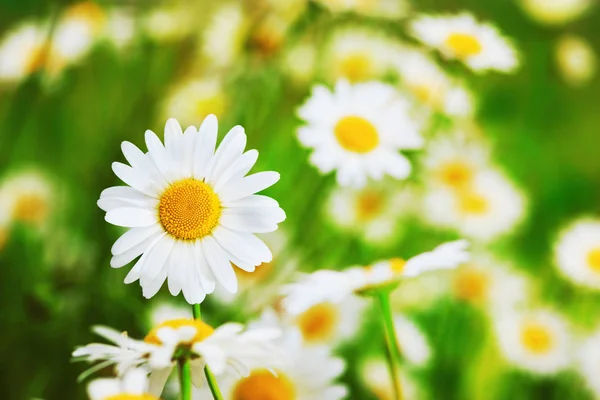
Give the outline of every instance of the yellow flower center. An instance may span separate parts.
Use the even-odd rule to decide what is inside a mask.
[[[475,270],[463,269],[465,270],[459,270],[458,274],[454,282],[454,289],[457,297],[464,300],[471,301],[479,301],[483,300],[488,290],[489,284],[488,278],[485,273]]]
[[[465,213],[470,214],[481,215],[487,212],[489,205],[487,199],[484,197],[474,193],[466,193],[461,195],[459,202],[459,206],[461,210]]]
[[[327,303],[321,303],[310,308],[297,317],[297,323],[303,336],[305,341],[310,342],[320,342],[328,340],[334,333],[339,320],[339,316],[337,308],[333,304]]]
[[[13,217],[17,220],[29,223],[39,223],[44,220],[48,213],[48,205],[47,200],[44,196],[32,193],[20,196],[13,211]]]
[[[457,58],[463,59],[479,54],[482,50],[482,46],[478,38],[477,39],[474,35],[462,33],[451,33],[447,38],[445,43],[448,48],[450,48]]]
[[[226,109],[227,103],[226,99],[224,95],[220,93],[217,93],[212,96],[199,98],[196,100],[194,110],[196,115],[199,119],[203,119],[210,114],[214,114],[218,117],[222,116]]]
[[[183,240],[194,240],[209,235],[218,223],[221,213],[221,204],[218,197],[209,185],[201,181],[189,178],[176,182],[166,189],[160,198],[158,209],[159,219],[165,230],[175,238]]]
[[[266,370],[258,370],[252,372],[249,376],[239,381],[233,391],[232,400],[292,400],[296,399],[295,389],[292,383],[285,375],[280,372],[275,376],[270,372]]]
[[[90,1],[85,1],[77,4],[69,8],[66,13],[66,17],[78,20],[82,20],[90,24],[90,25],[96,33],[101,27],[105,20],[105,15],[104,11],[97,3]]]
[[[404,259],[398,258],[394,258],[390,260],[390,267],[392,272],[396,274],[401,274],[404,270],[405,264],[406,266],[406,262]]]
[[[552,348],[553,340],[551,333],[544,325],[533,323],[524,327],[521,333],[521,339],[522,343],[526,349],[534,353],[541,354],[548,352]]]
[[[379,214],[383,210],[385,202],[383,197],[380,192],[369,191],[365,191],[360,193],[357,199],[357,204],[356,204],[358,219],[362,221],[367,221],[373,218]]]
[[[443,165],[440,171],[440,178],[444,184],[455,188],[462,187],[472,180],[473,172],[471,169],[466,163],[459,161],[452,161]]]
[[[145,342],[158,345],[163,344],[157,334],[160,329],[167,327],[174,329],[177,329],[183,327],[192,327],[196,329],[196,335],[190,340],[189,344],[197,342],[201,342],[213,334],[214,329],[207,324],[200,320],[182,318],[180,319],[168,320],[153,328],[144,339]]]
[[[360,53],[356,53],[348,56],[342,60],[339,67],[340,75],[352,82],[363,81],[367,79],[371,76],[372,67],[370,58],[366,54]]]
[[[105,399],[106,400],[160,400],[159,398],[154,396],[150,394],[119,394],[117,395],[110,396]]]
[[[596,248],[594,249],[588,253],[587,259],[589,267],[595,272],[596,272],[600,273],[600,248]]]
[[[339,120],[334,129],[335,135],[340,145],[345,149],[349,151],[363,154],[371,151],[376,148],[379,142],[379,137],[376,128],[368,121],[362,117],[354,116],[346,116]]]

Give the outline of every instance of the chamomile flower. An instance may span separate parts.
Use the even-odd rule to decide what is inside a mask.
[[[452,269],[469,260],[470,256],[467,250],[468,242],[461,240],[442,244],[431,251],[420,254],[405,261],[401,259],[395,259],[379,262],[367,267],[353,267],[343,271],[320,270],[309,275],[302,277],[299,281],[284,286],[282,292],[286,296],[281,303],[287,312],[297,315],[313,306],[322,302],[338,303],[346,300],[352,293],[394,284],[405,278],[411,278],[430,271],[442,269]]]
[[[567,83],[573,86],[580,86],[590,81],[595,75],[597,68],[597,57],[593,49],[588,41],[582,37],[571,35],[565,35],[559,39],[556,46],[555,53],[556,60],[559,71]]]
[[[576,284],[596,290],[600,290],[600,220],[588,218],[575,221],[565,228],[560,234],[554,250],[556,265],[563,276]]]
[[[361,362],[359,370],[364,386],[379,400],[393,400],[396,398],[394,393],[393,382],[390,376],[390,370],[385,360],[377,358],[370,358]],[[399,371],[401,391],[402,391],[402,398],[406,400],[416,400],[424,398],[422,390],[414,380],[408,374]]]
[[[171,118],[165,126],[165,146],[152,131],[146,131],[146,141],[149,151],[145,153],[129,142],[122,143],[123,154],[132,166],[113,162],[113,171],[127,185],[108,188],[102,192],[97,205],[106,212],[105,220],[115,225],[130,228],[113,244],[111,264],[112,268],[120,268],[141,256],[124,280],[127,284],[139,279],[145,297],[149,298],[155,295],[166,280],[172,296],[182,292],[189,303],[201,303],[208,293],[213,293],[217,282],[230,292],[237,292],[237,281],[232,264],[251,273],[261,263],[270,261],[272,257],[269,248],[253,234],[277,230],[277,224],[285,219],[285,214],[276,201],[268,197],[254,194],[278,182],[279,176],[276,172],[261,172],[245,177],[257,159],[258,153],[255,149],[243,153],[246,143],[246,136],[241,126],[232,128],[217,148],[217,118],[210,114],[199,129],[190,126],[183,132],[177,121]]]
[[[558,25],[570,22],[580,17],[590,9],[594,2],[591,0],[521,0],[520,3],[525,12],[532,18],[539,22],[550,25]]]
[[[216,68],[223,68],[232,65],[242,50],[246,36],[248,32],[248,27],[243,8],[241,4],[234,2],[220,5],[212,16],[210,21],[205,28],[202,39],[202,55],[208,63]]]
[[[542,310],[517,313],[512,312],[508,313],[504,312],[500,313],[495,324],[496,333],[500,347],[506,359],[518,367],[533,373],[543,375],[548,375],[556,373],[568,367],[571,361],[571,346],[567,323],[556,312]]]
[[[504,175],[492,170],[486,170],[474,176],[471,187],[463,190],[456,190],[441,187],[430,189],[423,201],[423,211],[425,219],[430,223],[439,227],[453,229],[466,237],[485,242],[491,241],[514,230],[525,214],[525,200],[520,191]]]
[[[325,174],[336,170],[337,182],[342,186],[364,187],[368,179],[380,180],[387,174],[399,180],[410,176],[411,164],[398,150],[422,148],[423,142],[417,123],[409,116],[409,102],[391,86],[378,82],[366,82],[352,85],[345,81],[339,81],[332,92],[324,86],[318,85],[314,87],[312,95],[298,111],[298,115],[307,123],[298,130],[298,137],[302,145],[314,149],[309,161]]]
[[[218,76],[208,76],[201,79],[184,80],[176,85],[165,100],[162,113],[165,117],[172,116],[178,120],[182,125],[190,125],[202,120],[208,115],[213,114],[218,118],[222,117],[228,108],[229,100],[225,92],[221,78]]]
[[[107,12],[105,27],[102,37],[118,49],[123,49],[132,41],[136,33],[135,21],[131,12],[123,8],[113,8]]]
[[[300,42],[289,47],[284,53],[281,59],[282,70],[286,73],[295,84],[300,85],[308,83],[314,75],[316,67],[316,49],[312,43],[304,42]]]
[[[398,19],[404,17],[408,12],[410,8],[410,4],[405,0],[318,0],[316,1],[334,12],[349,12],[349,11],[367,16],[379,18]]]
[[[456,117],[465,117],[471,115],[474,107],[471,93],[464,87],[449,76],[440,68],[425,54],[416,50],[402,50],[396,55],[392,64],[400,77],[402,82],[402,87],[408,89],[418,104],[432,110]]]
[[[43,226],[49,217],[54,206],[54,187],[51,181],[43,173],[33,170],[25,170],[20,172],[16,172],[8,176],[2,183],[0,187],[0,196],[5,199],[4,204],[8,209],[11,221],[15,221],[40,227]]]
[[[455,15],[433,16],[424,15],[417,18],[412,22],[410,28],[412,35],[425,44],[440,51],[446,58],[459,60],[476,72],[482,72],[488,70],[494,70],[508,73],[514,71],[518,65],[517,54],[512,44],[500,34],[496,28],[490,24],[478,22],[472,15],[465,13]]]
[[[598,330],[586,338],[580,346],[577,353],[578,361],[577,367],[587,386],[597,398],[600,397],[600,377],[597,372],[600,368],[600,332]]]
[[[327,214],[331,221],[340,229],[351,232],[361,237],[367,242],[375,244],[382,244],[397,239],[395,234],[399,219],[410,212],[414,204],[414,197],[410,188],[400,188],[388,179],[378,183],[370,184],[361,189],[337,187],[332,192],[327,202]]]
[[[16,83],[33,73],[41,69],[45,64],[48,51],[47,41],[49,33],[47,27],[31,22],[25,22],[7,33],[0,43],[0,81],[8,83]]]
[[[340,79],[345,79],[351,82],[359,82],[383,77],[390,67],[390,51],[397,46],[392,40],[381,33],[370,29],[350,28],[344,28],[335,31],[325,49],[323,65],[326,69],[325,74],[334,82]]]
[[[141,369],[136,369],[128,372],[125,376],[118,378],[101,378],[90,382],[87,388],[88,395],[91,400],[121,400],[159,400],[159,398],[153,395],[148,392],[148,383],[147,372]]]
[[[399,314],[394,314],[394,326],[399,347],[404,358],[411,364],[418,367],[423,367],[431,360],[431,349],[426,338],[417,325],[407,317]]]

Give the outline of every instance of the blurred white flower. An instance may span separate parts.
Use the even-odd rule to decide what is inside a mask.
[[[461,61],[475,72],[482,72],[488,70],[494,70],[507,73],[512,72],[517,68],[519,64],[516,51],[511,43],[501,35],[495,27],[490,24],[477,22],[473,16],[467,13],[457,15],[435,16],[419,16],[411,23],[410,30],[413,36],[427,45],[438,50],[448,59],[456,59]]]
[[[118,378],[102,378],[91,381],[88,385],[87,390],[90,400],[115,400],[119,399],[136,400],[159,400],[158,397],[148,393],[148,384],[147,371],[140,369],[136,369],[128,372],[125,376]]]
[[[44,67],[48,51],[47,41],[49,35],[49,31],[46,26],[37,24],[33,22],[25,22],[9,31],[5,35],[0,44],[0,81],[11,83],[17,83],[22,79]]]
[[[578,285],[598,290],[600,289],[600,220],[596,219],[582,219],[573,222],[563,230],[560,234],[554,250],[555,256],[555,263],[563,276]]]
[[[302,42],[293,45],[284,52],[281,62],[283,71],[290,77],[295,84],[299,85],[308,83],[314,77],[316,66],[316,50],[313,44],[309,42]]]
[[[230,292],[237,292],[237,281],[232,264],[249,272],[262,263],[270,261],[272,257],[269,248],[253,234],[275,231],[278,223],[285,219],[285,214],[276,201],[268,197],[254,194],[272,185],[279,180],[279,174],[271,171],[245,176],[256,162],[259,153],[255,150],[244,151],[246,144],[246,134],[241,126],[233,127],[216,148],[218,125],[215,115],[209,115],[198,130],[191,125],[183,132],[177,120],[169,119],[165,127],[165,146],[152,131],[146,131],[147,154],[129,142],[122,142],[122,151],[131,166],[116,162],[112,166],[115,173],[127,186],[108,187],[101,194],[97,205],[106,212],[106,222],[130,229],[119,238],[112,247],[111,267],[120,268],[141,256],[124,280],[127,284],[139,279],[145,298],[153,297],[167,279],[170,293],[175,296],[181,292],[190,304],[201,303],[206,295],[213,292],[217,282]]]
[[[363,384],[373,393],[378,400],[396,400],[389,368],[385,360],[376,358],[370,358],[361,362],[359,370]],[[402,398],[405,400],[419,400],[425,398],[422,390],[414,379],[402,371],[399,371]]]
[[[204,28],[202,48],[202,55],[210,65],[216,68],[223,68],[232,65],[242,50],[245,38],[248,32],[248,24],[245,18],[245,14],[241,3],[235,2],[220,4],[218,9],[215,11],[206,27]]]
[[[431,349],[426,338],[417,325],[405,316],[398,314],[394,314],[394,326],[398,343],[402,357],[406,359],[409,363],[415,366],[420,367],[427,365],[431,358]]]
[[[568,326],[561,316],[552,311],[542,310],[524,312],[499,312],[495,317],[495,328],[500,348],[506,359],[518,367],[533,373],[543,375],[550,375],[561,371],[570,365],[572,354],[571,341]]]
[[[42,227],[48,219],[52,211],[55,207],[56,190],[51,180],[40,171],[34,170],[22,170],[8,175],[0,184],[0,197],[2,198],[3,206],[6,207],[3,211],[9,215],[10,221],[15,221],[33,225],[37,227]]]
[[[579,346],[577,353],[577,357],[578,359],[577,368],[584,380],[586,385],[592,392],[596,398],[600,398],[600,376],[598,372],[600,369],[600,330],[597,330],[587,337]]]
[[[123,8],[112,8],[107,11],[106,21],[103,34],[103,37],[118,49],[121,49],[127,46],[133,39],[136,33],[135,21],[132,12]]]
[[[582,16],[594,4],[594,0],[520,0],[521,6],[530,17],[539,22],[551,25],[558,25],[570,22]]]
[[[594,50],[588,41],[582,37],[571,35],[564,35],[558,41],[556,46],[555,55],[558,68],[564,79],[567,83],[573,86],[579,86],[587,83],[595,76],[597,68],[597,57]]]
[[[141,25],[145,34],[150,38],[158,42],[171,42],[180,40],[191,33],[196,26],[193,13],[181,7],[169,6],[158,7],[150,10],[141,18]]]
[[[329,9],[334,12],[346,12],[350,11],[367,16],[371,17],[393,19],[399,19],[405,17],[408,13],[410,9],[410,3],[405,0],[315,0]]]
[[[369,179],[380,180],[387,174],[397,179],[404,179],[411,174],[411,164],[398,150],[422,148],[423,144],[418,125],[409,115],[410,103],[391,86],[378,82],[361,83],[352,85],[345,81],[339,81],[332,92],[321,84],[314,87],[311,97],[298,109],[298,114],[307,124],[298,129],[298,138],[303,145],[314,150],[310,157],[310,162],[324,174],[336,171],[337,182],[342,186],[363,187]]]

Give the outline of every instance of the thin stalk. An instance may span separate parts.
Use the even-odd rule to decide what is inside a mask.
[[[390,302],[390,294],[389,290],[379,290],[376,295],[379,305],[386,335],[387,353],[387,359],[394,387],[395,399],[398,400],[402,400],[402,393],[399,372],[401,354],[394,325]]]
[[[181,393],[181,400],[192,400],[192,395],[191,372],[189,360],[187,357],[183,357],[178,360],[178,368],[180,385]]]
[[[205,375],[207,379],[208,384],[214,400],[223,400],[223,397],[221,393],[217,382],[215,378],[208,365],[206,365],[204,369]],[[193,315],[194,319],[201,319],[201,309],[200,304],[195,304],[191,307],[193,307]],[[189,400],[186,398],[182,398],[182,400]]]
[[[201,311],[200,304],[194,304],[192,305],[193,309],[193,318],[196,319],[201,319]]]

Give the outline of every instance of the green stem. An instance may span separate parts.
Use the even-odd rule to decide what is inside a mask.
[[[402,393],[399,372],[401,354],[394,326],[393,317],[390,302],[390,290],[378,290],[376,295],[380,308],[386,335],[387,353],[388,364],[394,387],[395,399],[398,400],[402,400]]]
[[[187,357],[183,357],[178,360],[178,367],[180,384],[181,394],[181,400],[192,400],[191,376],[191,372],[189,360]]]
[[[213,397],[216,400],[223,400],[223,397],[221,393],[217,382],[215,378],[208,365],[206,365],[204,369],[205,375],[207,379],[208,384]],[[201,319],[201,311],[200,304],[195,304],[191,307],[193,307],[193,315],[194,319]],[[182,400],[189,400],[186,398],[182,398]]]

